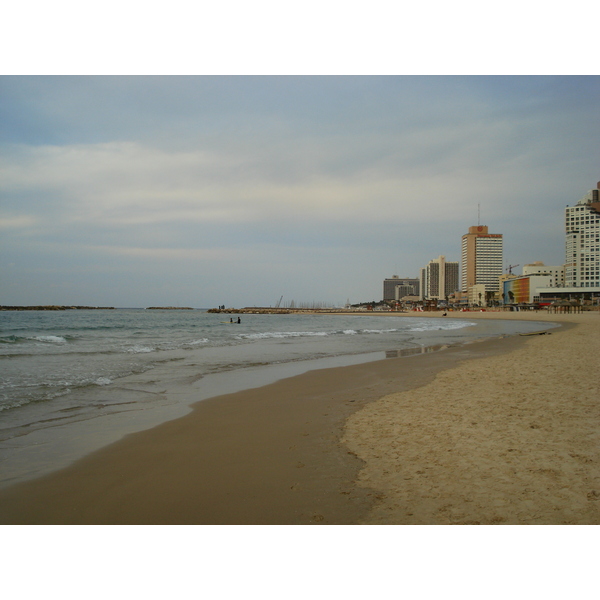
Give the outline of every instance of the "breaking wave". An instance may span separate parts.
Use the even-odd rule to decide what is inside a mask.
[[[140,345],[136,345],[126,349],[127,352],[132,354],[147,353],[153,352],[155,350],[154,348]]]
[[[49,343],[56,343],[60,344],[68,342],[67,341],[64,337],[60,336],[50,335],[47,335],[43,336],[34,336],[32,339],[42,342]]]
[[[63,344],[67,342],[69,338],[55,335],[43,335],[26,337],[13,335],[0,337],[0,343],[7,344],[14,344],[30,342],[38,342],[54,344]]]

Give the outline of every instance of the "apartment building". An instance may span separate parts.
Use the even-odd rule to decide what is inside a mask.
[[[565,208],[565,229],[566,233],[565,256],[565,286],[576,288],[600,288],[600,189],[600,181],[596,188],[591,190],[573,206]]]
[[[565,269],[564,265],[556,266],[546,266],[541,260],[536,262],[524,265],[522,272],[523,276],[534,275],[541,275],[550,276],[550,281],[548,287],[565,287]]]
[[[383,301],[394,300],[398,300],[400,292],[402,294],[399,298],[409,295],[419,295],[420,283],[418,278],[401,278],[397,275],[393,275],[392,278],[384,279],[383,286]],[[401,288],[401,290],[396,290],[397,286]]]
[[[446,262],[445,256],[441,255],[437,258],[430,261],[427,266],[421,269],[420,296],[420,300],[431,299],[443,300],[459,289],[459,262]]]
[[[469,232],[462,236],[461,274],[461,290],[466,292],[471,287],[475,285],[484,285],[486,292],[496,292],[500,291],[499,278],[503,273],[503,234],[490,234],[487,226],[478,225],[469,227]]]

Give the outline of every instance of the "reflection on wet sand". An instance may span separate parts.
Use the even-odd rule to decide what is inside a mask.
[[[385,352],[386,358],[396,358],[428,353],[437,351],[445,349],[449,347],[448,345],[435,345],[431,346],[426,346],[393,350],[386,350]]]

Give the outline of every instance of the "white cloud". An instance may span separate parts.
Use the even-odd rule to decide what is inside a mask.
[[[136,274],[141,295],[146,280],[150,290],[157,280],[169,279],[167,289],[190,284],[186,274],[201,268],[203,289],[236,288],[229,280],[234,275],[247,296],[274,295],[288,285],[307,290],[307,296],[322,297],[318,291],[351,285],[366,297],[379,297],[380,280],[396,272],[407,276],[440,254],[458,260],[461,235],[476,221],[479,204],[483,223],[505,235],[507,260],[514,264],[534,261],[559,262],[563,251],[562,207],[577,200],[597,179],[597,109],[589,100],[595,88],[587,79],[575,78],[308,78],[42,79],[10,80],[5,91],[20,88],[0,108],[8,107],[8,142],[2,146],[0,185],[4,253],[20,273],[56,269],[66,274],[94,269]]]
[[[29,209],[22,197],[45,197],[43,212],[63,223],[89,223],[98,226],[117,226],[170,223],[251,223],[272,219],[293,222],[313,221],[379,223],[394,218],[415,222],[445,220],[480,193],[486,177],[496,176],[512,158],[496,161],[492,169],[485,155],[496,151],[484,142],[486,135],[456,130],[441,130],[418,135],[415,131],[396,141],[384,134],[378,142],[390,150],[375,158],[368,157],[379,136],[365,140],[365,147],[352,147],[337,139],[304,139],[301,143],[253,150],[232,144],[229,150],[170,151],[133,142],[66,146],[15,147],[6,160],[3,187],[7,196],[17,195],[12,210]],[[439,204],[436,211],[424,211],[423,207],[431,202]]]

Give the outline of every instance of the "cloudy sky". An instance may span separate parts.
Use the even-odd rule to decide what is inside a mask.
[[[176,305],[196,307],[274,305],[283,294],[284,301],[340,303],[382,299],[382,280],[392,275],[417,276],[420,268],[442,253],[449,260],[460,261],[460,237],[479,221],[504,237],[504,263],[518,265],[540,260],[552,265],[564,262],[563,208],[575,202],[599,181],[600,76],[400,76],[0,76],[0,305],[67,304],[126,306]]]

